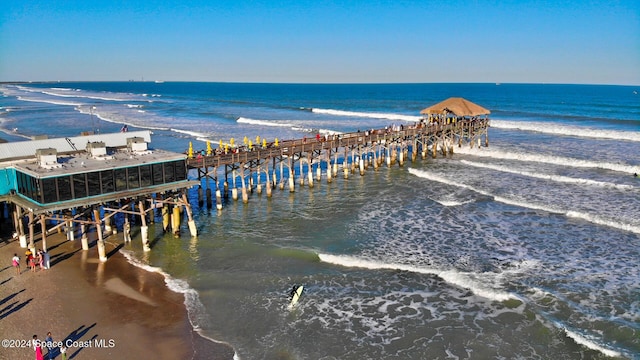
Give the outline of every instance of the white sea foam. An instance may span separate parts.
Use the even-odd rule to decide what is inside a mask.
[[[530,131],[563,136],[572,136],[592,138],[598,138],[622,140],[633,141],[640,141],[640,132],[597,129],[580,126],[576,126],[537,122],[524,122],[497,120],[491,120],[491,127],[506,129]]]
[[[609,219],[605,219],[598,216],[571,210],[560,209],[544,205],[527,202],[511,199],[501,196],[495,195],[485,191],[454,181],[445,178],[428,172],[416,169],[410,168],[409,173],[422,178],[474,191],[481,194],[492,197],[495,201],[520,207],[560,214],[570,217],[577,218],[600,225],[604,225],[622,230],[640,234],[640,226],[635,225]]]
[[[605,348],[597,344],[596,342],[589,339],[585,336],[579,334],[575,332],[569,330],[564,326],[560,323],[554,322],[554,325],[563,330],[568,337],[572,339],[577,343],[590,349],[598,351],[610,357],[620,357],[622,354],[619,352]]]
[[[390,113],[380,113],[358,112],[348,111],[329,109],[321,109],[313,108],[311,111],[315,113],[337,116],[361,117],[368,118],[381,119],[398,120],[411,122],[415,122],[420,121],[421,117],[419,116],[414,116],[398,114]]]
[[[13,136],[18,136],[27,139],[31,140],[32,138],[32,137],[18,133],[15,129],[12,129],[0,128],[0,131]]]
[[[260,120],[247,118],[243,117],[239,117],[237,120],[238,123],[242,123],[254,125],[274,127],[287,127],[291,129],[291,130],[310,133],[319,133],[325,135],[331,135],[339,134],[343,133],[338,131],[327,129],[323,129],[300,127],[289,121],[283,120]],[[283,121],[285,122],[278,122]]]
[[[435,199],[435,198],[431,200],[433,200],[438,203],[444,206],[449,207],[461,206],[462,205],[473,202],[473,200],[469,200],[463,201],[447,199]]]
[[[540,154],[535,154],[501,150],[500,148],[471,148],[464,146],[455,149],[457,153],[482,157],[501,159],[542,163],[580,168],[597,168],[627,173],[631,174],[640,172],[640,167],[626,164],[622,164],[584,160],[555,156],[551,156]]]
[[[504,301],[512,299],[520,300],[517,296],[497,289],[490,288],[480,283],[472,278],[471,274],[464,273],[453,270],[443,270],[396,263],[388,263],[349,256],[342,255],[318,254],[319,259],[324,262],[347,267],[356,267],[377,270],[383,269],[407,271],[416,273],[436,275],[440,277],[449,283],[459,287],[468,289],[478,296],[495,301]]]
[[[435,201],[444,206],[449,207],[459,206],[468,203],[472,202],[471,201],[467,201],[463,202],[451,200],[444,200],[432,199]]]
[[[58,100],[54,101],[55,100],[41,99],[37,99],[27,98],[23,96],[18,95],[17,98],[18,100],[32,102],[42,103],[46,103],[55,105],[74,106],[81,106],[82,104],[77,102],[63,101]]]
[[[276,121],[266,120],[257,120],[248,118],[240,117],[237,120],[238,123],[244,123],[248,124],[264,126],[281,127],[293,127],[294,125],[290,123],[274,122]]]
[[[189,321],[193,329],[201,336],[213,342],[223,344],[232,347],[229,343],[211,338],[202,333],[203,328],[208,327],[208,315],[204,306],[200,300],[199,294],[195,289],[191,288],[185,280],[180,279],[176,279],[162,270],[161,268],[152,266],[144,263],[135,257],[133,252],[121,249],[119,252],[126,258],[129,263],[146,271],[160,274],[164,277],[166,286],[172,291],[178,293],[183,294],[184,298],[184,303],[187,310]],[[234,353],[234,359],[237,357]]]
[[[80,94],[77,92],[73,94],[63,94],[50,91],[43,90],[41,91],[31,91],[34,92],[39,92],[46,95],[58,97],[63,97],[67,98],[69,97],[85,99],[99,100],[108,101],[117,101],[119,102],[124,101],[128,101],[132,100],[130,96],[120,97],[115,97],[113,93],[112,96],[94,95],[88,95]]]
[[[211,141],[207,139],[207,135],[205,134],[193,131],[179,129],[171,128],[169,129],[174,132],[188,135],[198,139],[198,140]]]
[[[550,175],[538,173],[534,173],[525,171],[519,171],[503,166],[475,162],[464,160],[459,161],[466,165],[494,170],[504,172],[541,179],[549,180],[557,182],[581,185],[589,185],[594,186],[615,188],[621,190],[632,190],[638,188],[631,185],[619,184],[598,181],[587,179],[577,178],[555,175]]]
[[[126,125],[143,129],[154,130],[163,130],[167,131],[171,129],[167,127],[150,126],[132,122],[113,119],[102,114],[101,112],[101,108],[94,109],[93,111],[88,110],[88,108],[79,106],[74,109],[83,114],[92,114],[102,121],[118,124]]]

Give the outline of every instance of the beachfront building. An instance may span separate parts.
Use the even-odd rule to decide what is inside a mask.
[[[170,206],[189,206],[183,190],[194,185],[187,178],[186,155],[149,148],[151,134],[148,130],[50,139],[42,139],[0,144],[0,197],[0,201],[12,212],[16,236],[20,239],[21,248],[34,247],[34,225],[40,221],[42,232],[42,247],[46,249],[46,234],[54,228],[65,226],[70,240],[74,237],[75,224],[81,224],[83,240],[83,249],[88,249],[86,225],[95,226],[98,239],[99,255],[102,261],[106,260],[103,241],[103,230],[111,231],[111,217],[117,213],[134,214],[141,216],[143,245],[148,250],[146,218],[149,211]],[[129,229],[125,227],[125,241]],[[29,244],[25,228],[28,228]]]

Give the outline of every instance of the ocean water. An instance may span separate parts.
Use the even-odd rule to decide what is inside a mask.
[[[191,141],[196,149],[204,149],[206,139],[216,148],[218,142],[244,138],[289,139],[324,133],[346,132],[416,122],[421,109],[452,96],[462,96],[491,110],[490,147],[456,148],[453,156],[427,159],[342,178],[341,174],[329,185],[324,178],[313,187],[297,187],[295,192],[275,190],[272,198],[252,193],[248,205],[226,198],[222,212],[197,204],[195,190],[191,194],[199,236],[191,239],[186,229],[178,239],[151,226],[152,252],[143,254],[139,240],[125,247],[124,253],[134,264],[165,273],[169,287],[184,293],[192,323],[205,337],[230,344],[242,359],[640,359],[640,179],[633,176],[640,168],[640,87],[532,84],[382,84],[350,85],[109,82],[1,85],[0,136],[14,142],[34,135],[67,136],[90,130],[113,133],[126,123],[132,129],[152,129],[152,147],[184,152]],[[294,284],[304,284],[306,290],[294,310],[287,309],[289,291]]]

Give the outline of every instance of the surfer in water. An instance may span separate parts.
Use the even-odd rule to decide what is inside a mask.
[[[298,288],[298,285],[293,285],[293,286],[289,293],[289,300],[293,299],[294,296],[297,288]]]
[[[634,173],[633,175],[636,179],[638,177],[638,173]]]

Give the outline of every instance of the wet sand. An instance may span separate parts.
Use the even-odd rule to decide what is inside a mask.
[[[112,359],[143,358],[166,359],[210,359],[231,360],[234,353],[230,347],[203,339],[194,331],[189,323],[183,295],[167,289],[162,274],[148,272],[129,263],[114,247],[123,241],[116,235],[106,239],[109,259],[106,263],[99,263],[95,245],[87,251],[81,250],[79,241],[67,241],[63,233],[46,237],[51,258],[51,269],[32,272],[25,265],[25,249],[21,249],[17,240],[3,240],[0,244],[0,280],[0,339],[4,341],[0,352],[0,359],[33,358],[34,350],[25,343],[35,334],[42,340],[50,330],[54,341],[62,341],[70,345],[67,354],[70,359]],[[17,276],[10,262],[15,252],[21,257],[21,274]],[[61,359],[59,351],[54,350],[55,359]],[[41,243],[37,240],[35,248],[41,249]]]

